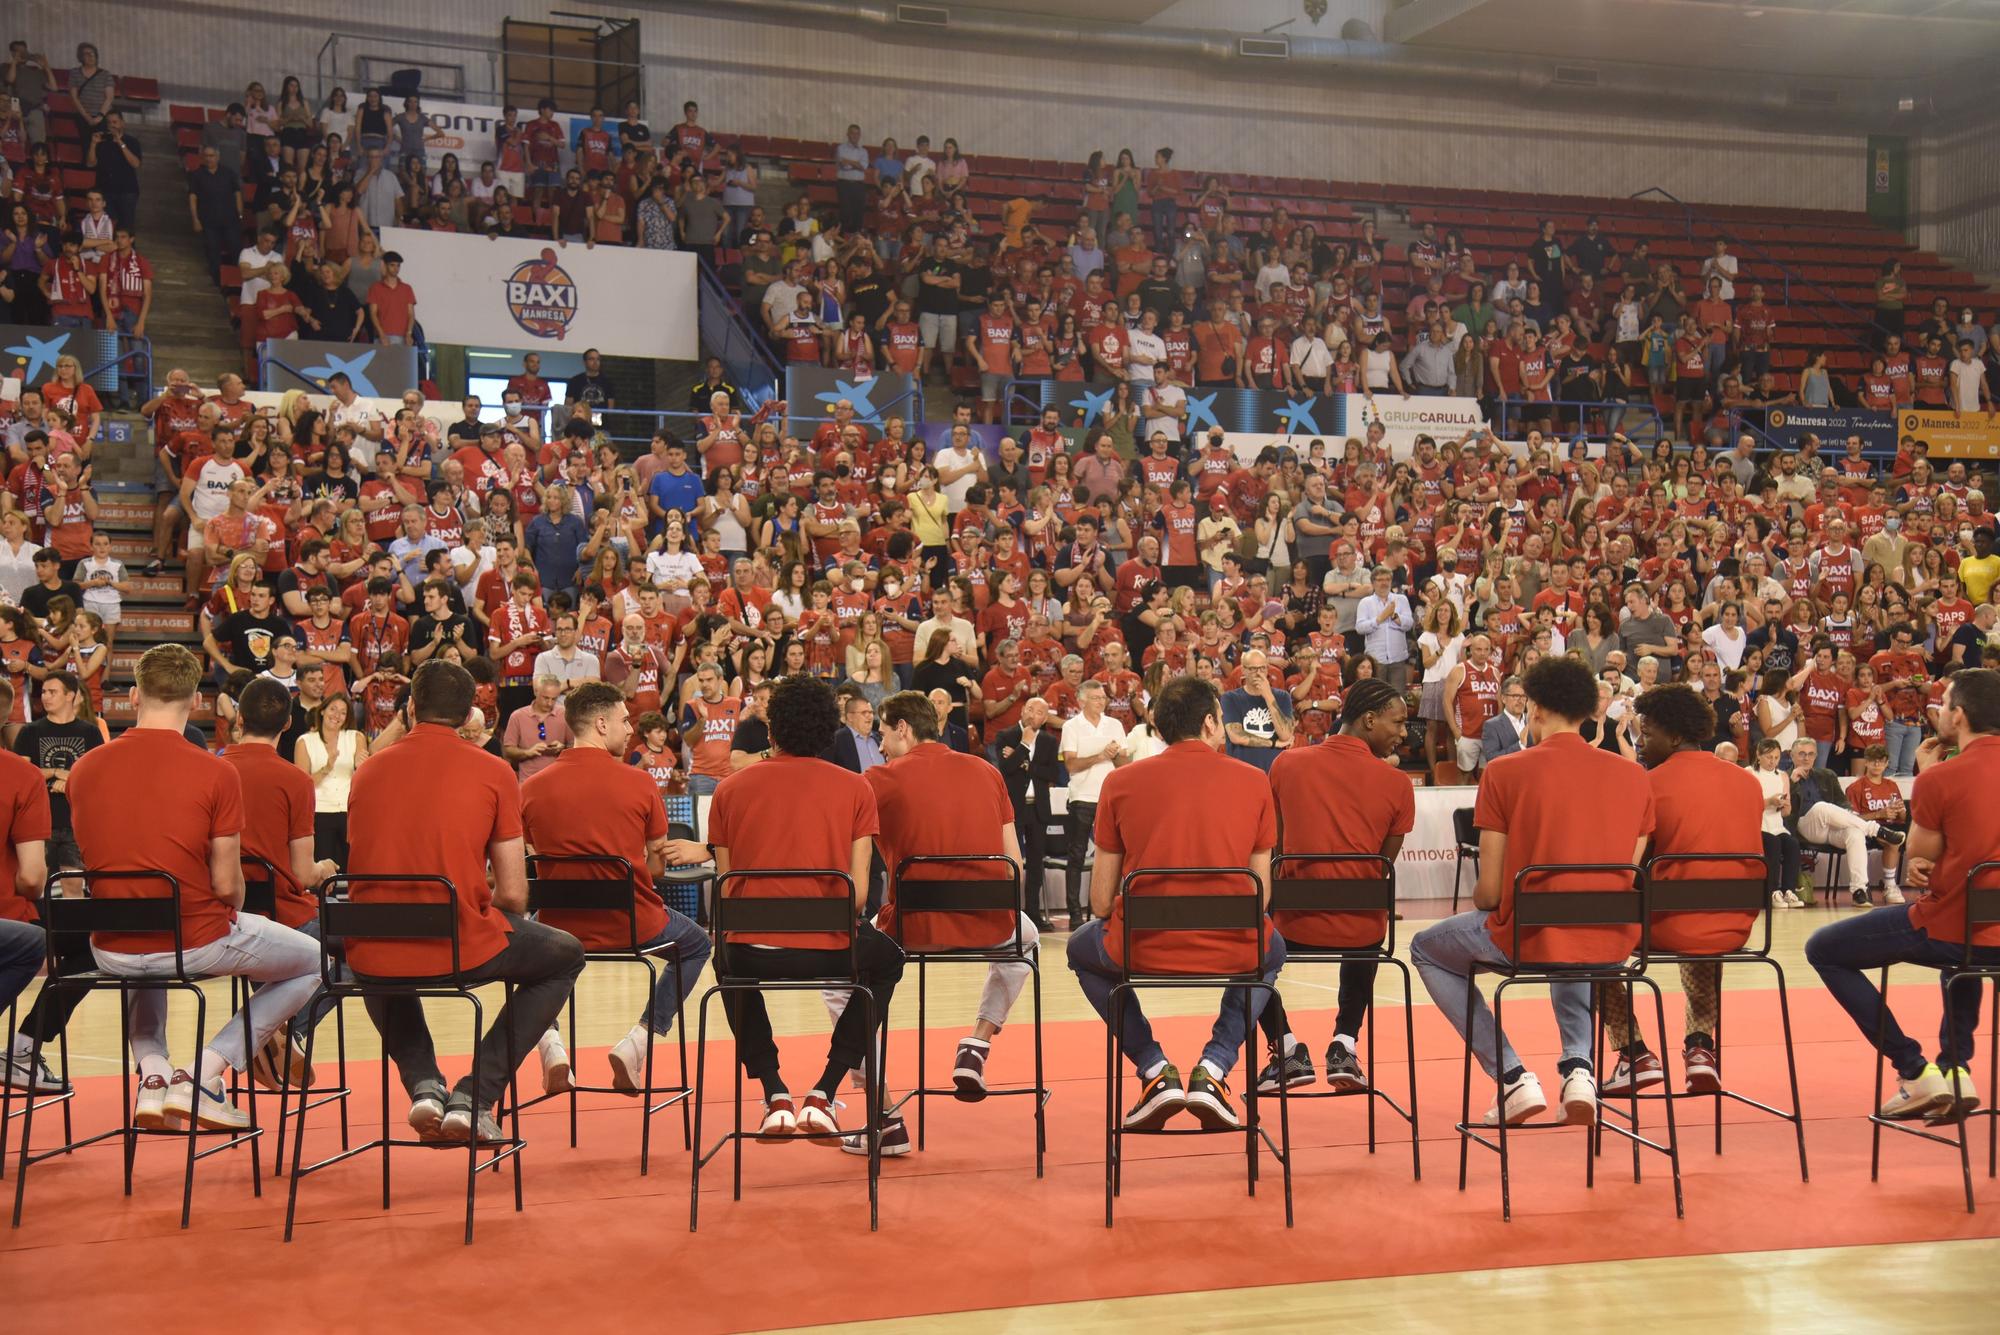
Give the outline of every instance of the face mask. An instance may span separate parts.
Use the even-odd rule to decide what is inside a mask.
[[[857,592],[861,591],[864,586],[864,579],[856,577],[850,580],[849,585],[850,591]]]

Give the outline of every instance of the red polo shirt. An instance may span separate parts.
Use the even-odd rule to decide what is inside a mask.
[[[1268,776],[1278,811],[1282,853],[1379,854],[1388,838],[1409,834],[1414,824],[1414,787],[1405,776],[1373,753],[1364,741],[1344,734],[1329,736],[1322,745],[1285,750],[1274,762]],[[1286,940],[1310,946],[1344,948],[1372,946],[1385,939],[1387,913],[1277,912],[1273,916]],[[1370,864],[1287,864],[1287,876],[1357,879],[1375,874]]]
[[[1246,868],[1255,853],[1272,849],[1277,840],[1275,807],[1267,777],[1197,740],[1178,742],[1154,757],[1122,767],[1104,780],[1097,809],[1094,837],[1100,849],[1123,856],[1121,877],[1150,868],[1183,867]],[[1259,966],[1250,932],[1137,933],[1134,940],[1135,967],[1158,972],[1212,973],[1249,971]],[[1245,878],[1155,877],[1140,881],[1133,892],[1146,895],[1201,895],[1254,892]],[[1104,938],[1106,953],[1114,964],[1123,960],[1123,894],[1115,898]]]
[[[1489,765],[1479,788],[1474,821],[1478,830],[1506,834],[1500,906],[1489,914],[1488,933],[1504,952],[1512,947],[1515,882],[1519,871],[1531,865],[1587,863],[1630,864],[1638,841],[1653,832],[1656,819],[1652,791],[1645,771],[1633,762],[1595,747],[1573,732],[1561,732]],[[1595,963],[1624,960],[1638,945],[1639,926],[1628,927],[1550,927],[1530,929],[1522,935],[1523,961]],[[1541,877],[1531,889],[1574,890],[1621,888],[1627,883],[1613,875]]]
[[[1765,870],[1761,852],[1762,788],[1751,772],[1702,751],[1681,751],[1646,773],[1653,797],[1656,820],[1651,855],[1748,853],[1742,863],[1716,862],[1668,863],[1660,871],[1661,880],[1695,880],[1750,877],[1762,882]],[[1651,943],[1660,949],[1693,953],[1718,953],[1742,947],[1757,917],[1754,913],[1680,912],[1652,916]]]
[[[1929,893],[1910,904],[1910,924],[1925,931],[1934,941],[1963,942],[1965,934],[1964,895],[1971,870],[1982,862],[1994,860],[2000,845],[2000,802],[1993,796],[2000,791],[2000,735],[1980,735],[1965,745],[1958,755],[1917,775],[1910,807],[1912,823],[1943,835],[1944,847],[1929,875]],[[1973,944],[1986,947],[2000,946],[2000,923],[1978,926]],[[1981,881],[1981,889],[1997,883],[1991,873]]]
[[[708,814],[708,837],[716,847],[729,849],[730,871],[793,868],[851,870],[853,842],[877,834],[878,820],[874,791],[861,776],[817,758],[779,754],[724,778],[714,794]],[[730,895],[752,898],[810,898],[846,896],[845,884],[812,877],[759,879],[728,883]],[[844,947],[847,939],[839,933],[735,933],[729,935],[729,943],[834,950]]]
[[[172,875],[180,886],[182,947],[189,951],[225,937],[235,919],[237,910],[215,897],[209,871],[210,842],[242,833],[244,823],[241,786],[236,770],[217,756],[190,744],[180,732],[156,728],[132,728],[112,743],[88,751],[70,770],[68,784],[73,830],[86,865],[101,871],[157,871]],[[162,934],[102,933],[93,935],[93,946],[117,954],[172,950],[172,939]],[[109,880],[94,885],[93,892],[107,898],[157,897],[163,890],[158,882]]]
[[[504,950],[512,927],[494,906],[486,869],[488,845],[523,836],[519,785],[508,763],[469,743],[443,724],[420,723],[401,741],[357,769],[350,788],[349,829],[354,855],[352,873],[441,876],[450,880],[456,904],[460,968],[470,971]],[[451,972],[450,944],[444,941],[355,941],[347,949],[355,972],[380,977],[437,977]],[[403,902],[437,899],[437,890],[355,880],[350,893],[354,902]]]
[[[521,785],[521,813],[527,841],[536,854],[623,857],[631,867],[635,891],[634,920],[639,945],[658,937],[667,923],[665,906],[655,891],[646,858],[647,843],[667,836],[668,824],[658,788],[646,770],[624,764],[604,749],[579,747],[566,751]],[[622,949],[632,945],[623,913],[543,911],[539,921],[575,935],[589,950]],[[557,869],[558,875],[590,880],[603,874],[595,868]]]
[[[19,865],[15,849],[20,844],[50,838],[51,820],[46,784],[38,768],[12,752],[0,753],[0,820],[5,820],[5,830],[0,832],[0,920],[36,921],[35,899],[17,892]]]
[[[1004,853],[1003,828],[1014,821],[1012,806],[999,771],[982,758],[958,753],[932,740],[888,764],[873,767],[864,775],[876,799],[882,860],[892,874],[876,925],[887,934],[897,935],[896,868],[905,857]],[[997,911],[961,914],[919,914],[902,922],[901,941],[915,949],[989,948],[1005,942],[1014,932],[1015,914]],[[924,864],[912,870],[914,880],[1002,880],[1007,874],[1003,863],[973,862]]]
[[[228,746],[221,758],[237,770],[243,793],[242,854],[265,859],[277,872],[274,894],[276,917],[281,924],[294,929],[316,919],[319,903],[312,893],[295,884],[290,853],[291,840],[313,836],[316,804],[314,782],[300,767],[281,758],[269,743],[247,742]]]

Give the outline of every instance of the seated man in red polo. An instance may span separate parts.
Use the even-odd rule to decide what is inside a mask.
[[[1655,823],[1653,796],[1642,768],[1583,740],[1579,726],[1596,713],[1597,685],[1586,665],[1567,657],[1539,661],[1524,677],[1532,747],[1489,764],[1479,789],[1473,822],[1480,831],[1480,870],[1472,909],[1416,933],[1410,955],[1437,1007],[1471,1043],[1474,1057],[1504,1091],[1484,1121],[1517,1125],[1546,1111],[1548,1104],[1536,1074],[1527,1070],[1500,1033],[1470,974],[1474,963],[1507,964],[1513,942],[1516,881],[1519,871],[1534,864],[1638,864]],[[1590,984],[1564,981],[1549,989],[1561,1038],[1562,1101],[1569,1121],[1580,1124],[1593,1120],[1596,1105]],[[1639,927],[1540,927],[1522,932],[1522,964],[1622,962],[1638,945]],[[1625,884],[1615,877],[1583,876],[1572,878],[1545,877],[1530,890],[1604,889]],[[1471,1035],[1464,1034],[1468,1001],[1473,1005]]]
[[[1965,951],[1966,899],[1974,868],[2000,855],[2000,671],[1985,668],[1956,671],[1948,679],[1934,718],[1938,737],[1919,747],[1919,771],[1912,794],[1904,870],[1909,886],[1928,891],[1912,903],[1886,906],[1843,918],[1816,931],[1806,942],[1806,957],[1870,1043],[1876,1041],[1899,1075],[1899,1087],[1879,1111],[1885,1118],[1941,1120],[1960,1118],[1979,1105],[1971,1070],[1984,990],[1978,978],[1958,980],[1949,991],[1936,1061],[1927,1060],[1920,1043],[1904,1034],[1869,974],[1894,962],[1935,968],[1960,963]],[[2000,923],[1975,926],[1971,956],[1978,965],[2000,965]],[[1984,890],[2000,885],[2000,879],[1987,872],[1975,887]],[[1940,760],[1954,746],[1958,754]]]
[[[1761,853],[1762,789],[1752,773],[1704,749],[1714,732],[1715,714],[1701,692],[1685,683],[1653,687],[1634,702],[1640,723],[1639,747],[1654,799],[1656,822],[1649,855],[1744,853],[1741,863],[1718,861],[1668,862],[1660,868],[1661,880],[1765,879],[1766,869]],[[1680,965],[1685,1004],[1684,1068],[1688,1093],[1712,1093],[1720,1088],[1716,1035],[1719,1021],[1721,964],[1700,962]],[[1619,1054],[1616,1068],[1601,1087],[1603,1094],[1621,1096],[1662,1083],[1662,1065],[1633,1026],[1630,988],[1601,985],[1596,989],[1607,1041]],[[1756,921],[1755,912],[1657,912],[1651,920],[1651,946],[1657,950],[1689,954],[1717,954],[1742,948]]]
[[[795,676],[782,679],[771,692],[767,721],[773,755],[724,778],[716,788],[707,823],[717,872],[802,868],[845,871],[852,880],[854,912],[863,911],[878,821],[873,791],[862,776],[820,759],[842,725],[832,690],[817,679]],[[800,1134],[829,1137],[818,1143],[836,1145],[833,1099],[843,1077],[862,1065],[871,1036],[865,1006],[848,1005],[834,1025],[827,1064],[806,1095],[795,1101],[781,1077],[778,1051],[763,998],[752,990],[723,993],[723,1003],[745,1071],[764,1087],[766,1108],[759,1135],[769,1141]],[[851,966],[845,934],[730,932],[719,948],[718,974],[767,980],[845,975]],[[876,1025],[885,1020],[905,958],[896,943],[865,921],[856,925],[853,963],[858,983],[874,995]],[[844,890],[826,877],[760,878],[727,883],[727,894],[753,898],[824,898]]]
[[[1019,864],[1021,856],[1010,803],[1001,773],[983,758],[954,752],[941,743],[938,712],[924,693],[906,690],[884,700],[880,713],[881,747],[888,763],[870,768],[864,776],[876,795],[882,861],[891,873],[876,926],[913,950],[988,950],[1013,946],[1017,929],[1024,950],[1034,951],[1039,939],[1034,923],[1018,912],[902,915],[897,904],[895,870],[906,857],[1003,854]],[[990,963],[972,1034],[960,1042],[953,1067],[956,1098],[974,1103],[986,1097],[985,1067],[992,1045],[1031,974],[1026,962]],[[911,870],[912,880],[989,880],[1006,876],[1006,869],[996,862],[921,864]],[[910,1141],[901,1118],[894,1118],[884,1131],[882,1154],[907,1154]],[[842,1145],[852,1153],[867,1153],[864,1139],[855,1136]]]
[[[479,1043],[480,1084],[475,1088],[469,1073],[447,1093],[421,1002],[411,996],[368,996],[365,1004],[411,1100],[408,1122],[423,1138],[499,1140],[501,1133],[491,1111],[511,1081],[510,1054],[516,1063],[530,1054],[563,1006],[585,961],[577,938],[528,918],[519,785],[509,764],[459,737],[473,706],[475,684],[467,670],[441,657],[420,665],[410,682],[408,733],[355,772],[349,796],[349,833],[356,868],[384,874],[442,876],[449,881],[456,908],[459,972],[453,976],[450,942],[438,940],[350,940],[347,963],[360,979],[513,983],[512,995]],[[436,900],[437,890],[355,879],[350,892],[354,902],[405,902],[418,897]]]
[[[1071,934],[1066,955],[1084,993],[1101,1016],[1110,1019],[1112,990],[1125,975],[1122,880],[1129,873],[1172,867],[1247,868],[1257,880],[1254,889],[1239,877],[1227,879],[1152,877],[1137,884],[1140,895],[1254,893],[1268,901],[1271,851],[1277,840],[1275,809],[1266,775],[1221,753],[1226,739],[1219,696],[1212,682],[1181,676],[1168,682],[1152,705],[1152,725],[1167,749],[1151,758],[1122,767],[1105,779],[1096,811],[1094,837],[1098,849],[1091,884],[1092,922]],[[1122,1002],[1122,1047],[1145,1083],[1123,1122],[1126,1130],[1156,1130],[1184,1109],[1209,1129],[1240,1127],[1225,1081],[1248,1038],[1242,995],[1230,988],[1225,993],[1202,1057],[1185,1084],[1155,1038],[1135,996]],[[1258,973],[1267,984],[1275,979],[1285,958],[1282,938],[1267,928],[1264,958],[1257,960],[1255,936],[1247,931],[1135,935],[1131,966],[1149,972]],[[1271,994],[1258,989],[1250,995],[1252,1017],[1262,1009]]]
[[[1283,853],[1375,854],[1394,862],[1415,820],[1414,786],[1402,775],[1392,759],[1403,740],[1407,709],[1403,697],[1383,679],[1369,678],[1356,683],[1343,702],[1341,732],[1319,745],[1287,750],[1271,765],[1270,780],[1277,808]],[[1334,1032],[1326,1053],[1328,1084],[1335,1089],[1359,1090],[1368,1087],[1356,1054],[1356,1041],[1372,1000],[1377,961],[1347,960],[1340,965]],[[1272,916],[1288,948],[1361,949],[1379,946],[1388,930],[1385,913],[1279,912]],[[1315,1076],[1309,1052],[1292,1031],[1282,1000],[1273,996],[1259,1020],[1273,1056],[1258,1081],[1260,1093],[1311,1084]],[[1292,864],[1288,876],[1354,878],[1377,874],[1371,864]]]
[[[646,770],[623,762],[633,731],[622,690],[602,681],[572,686],[562,704],[573,746],[521,786],[522,816],[527,844],[535,855],[621,857],[631,868],[634,891],[634,921],[621,912],[547,910],[537,915],[541,924],[572,933],[588,950],[623,950],[634,944],[661,959],[657,985],[636,1024],[608,1053],[613,1087],[632,1094],[643,1090],[647,1053],[655,1038],[669,1033],[686,997],[697,986],[712,948],[699,924],[663,904],[653,880],[672,860],[706,861],[706,849],[668,839],[668,824],[658,788]],[[670,946],[678,954],[680,990],[661,952]],[[601,874],[595,869],[548,869],[552,875],[586,878]]]

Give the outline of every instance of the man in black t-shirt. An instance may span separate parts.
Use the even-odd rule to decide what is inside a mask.
[[[311,538],[302,545],[298,562],[279,575],[276,587],[277,601],[286,615],[298,620],[310,615],[309,592],[315,588],[325,588],[331,597],[338,598],[339,583],[327,570],[330,559],[330,546],[323,538]]]
[[[452,605],[449,586],[442,579],[428,579],[419,590],[424,612],[412,620],[408,644],[412,663],[423,664],[449,644],[457,642],[468,656],[475,652],[473,632],[467,617],[455,611]]]
[[[566,382],[565,401],[571,403],[582,402],[594,409],[616,408],[615,391],[610,382],[602,373],[602,360],[597,348],[586,349],[583,355],[584,370]]]
[[[481,400],[475,396],[468,396],[463,403],[463,417],[458,421],[451,423],[446,430],[446,438],[455,448],[466,445],[477,446],[480,440],[483,424],[480,419],[482,408]]]
[[[33,562],[38,581],[23,592],[20,599],[20,608],[38,622],[46,622],[49,614],[49,602],[58,595],[68,596],[79,610],[83,604],[83,593],[80,585],[73,580],[63,578],[61,574],[62,556],[52,547],[45,547],[36,552]]]
[[[271,586],[261,580],[251,588],[248,606],[212,623],[204,633],[204,649],[213,663],[222,669],[243,668],[255,674],[263,672],[274,665],[276,643],[279,637],[295,635],[293,622],[275,609]]]
[[[83,864],[72,832],[70,809],[66,793],[68,772],[82,755],[103,743],[98,727],[76,720],[81,698],[77,678],[65,671],[51,672],[41,683],[42,717],[22,726],[15,738],[14,751],[40,770],[48,788],[51,822],[46,861],[51,869],[80,868]]]
[[[1789,675],[1798,665],[1799,637],[1782,622],[1783,603],[1776,598],[1765,601],[1765,623],[1748,633],[1745,638],[1745,656],[1762,649],[1764,671],[1782,670]]]

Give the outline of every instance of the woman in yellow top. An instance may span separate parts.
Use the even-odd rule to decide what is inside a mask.
[[[926,464],[917,475],[915,488],[908,498],[912,529],[920,546],[928,584],[934,588],[942,587],[953,568],[950,550],[950,520],[947,499],[939,488],[936,470]]]

